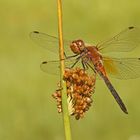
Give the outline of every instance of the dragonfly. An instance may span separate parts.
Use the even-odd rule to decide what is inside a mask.
[[[136,27],[131,26],[121,31],[121,32],[110,39],[106,41],[99,43],[96,45],[89,44],[80,39],[74,40],[75,41],[64,40],[64,51],[65,57],[64,61],[67,68],[81,67],[85,70],[89,72],[99,76],[104,82],[123,112],[127,114],[128,114],[127,108],[126,107],[121,98],[115,89],[110,80],[110,76],[111,77],[119,79],[130,79],[139,78],[140,76],[140,59],[139,57],[131,58],[117,57],[113,57],[105,55],[105,54],[110,53],[117,53],[121,55],[123,55],[120,53],[130,52],[139,47],[140,45],[140,29]],[[48,50],[55,53],[58,53],[58,42],[59,42],[58,38],[47,34],[36,31],[34,31],[30,33],[30,35],[31,39],[38,44],[43,47],[44,47]],[[49,73],[53,74],[57,74],[59,73],[60,61],[63,61],[61,60],[55,60],[51,61],[46,61],[42,62],[40,66],[43,71]]]

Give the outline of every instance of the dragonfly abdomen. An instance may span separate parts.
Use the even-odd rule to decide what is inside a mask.
[[[104,76],[104,74],[102,72],[98,71],[97,70],[98,73],[102,78],[110,91],[118,104],[124,113],[128,114],[127,110],[122,100],[113,86],[107,77],[108,76]]]

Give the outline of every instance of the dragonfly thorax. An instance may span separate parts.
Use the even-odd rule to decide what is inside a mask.
[[[77,54],[81,54],[84,50],[85,48],[85,44],[83,40],[76,40],[72,41],[72,43],[70,45],[70,47],[73,53]]]

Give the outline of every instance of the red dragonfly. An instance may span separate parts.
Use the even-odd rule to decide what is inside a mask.
[[[109,57],[102,54],[105,53],[117,52],[121,54],[121,52],[129,52],[133,50],[139,46],[140,44],[140,29],[136,27],[128,27],[128,28],[124,30],[112,38],[107,41],[100,43],[96,45],[87,44],[83,40],[65,41],[64,40],[65,58],[65,63],[66,67],[70,68],[82,66],[82,68],[95,74],[99,75],[106,85],[112,94],[118,104],[124,113],[128,114],[128,112],[122,100],[113,86],[110,81],[108,77],[109,76],[120,79],[131,79],[140,77],[140,58],[117,58]],[[50,51],[58,53],[58,47],[52,45],[58,45],[58,38],[47,34],[36,31],[34,31],[30,33],[30,37],[36,42],[40,45],[47,48]],[[49,73],[54,74],[58,74],[59,70],[59,69],[56,68],[59,67],[59,61],[44,61],[41,65],[41,69],[46,72]],[[71,53],[72,55],[68,54]]]

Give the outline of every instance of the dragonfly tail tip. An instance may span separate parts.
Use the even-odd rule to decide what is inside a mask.
[[[127,114],[128,114],[128,111],[127,110],[123,110],[124,113]]]

